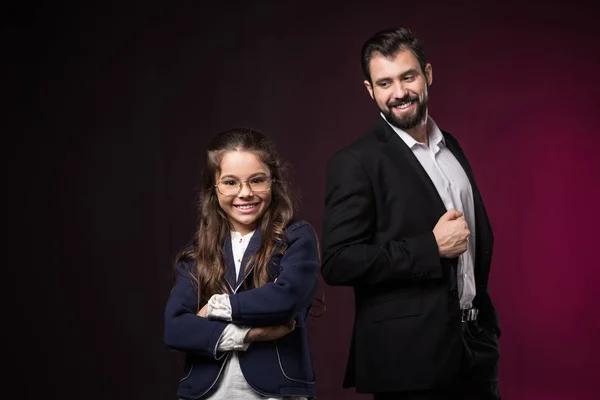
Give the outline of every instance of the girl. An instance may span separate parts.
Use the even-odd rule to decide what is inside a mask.
[[[202,185],[199,226],[192,245],[178,256],[176,268],[177,278],[166,307],[165,324],[165,341],[168,346],[186,353],[185,371],[178,388],[178,396],[183,399],[284,399],[303,400],[315,397],[313,370],[305,321],[317,289],[319,263],[318,242],[314,231],[308,223],[294,220],[294,211],[283,175],[281,163],[271,142],[260,132],[250,129],[234,129],[214,137],[209,147]]]

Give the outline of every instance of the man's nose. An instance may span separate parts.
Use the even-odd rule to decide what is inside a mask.
[[[401,82],[397,82],[399,83],[394,84],[393,89],[393,94],[395,98],[400,99],[406,96],[406,90],[404,86]]]

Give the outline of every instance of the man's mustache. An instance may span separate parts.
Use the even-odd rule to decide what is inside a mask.
[[[395,107],[402,104],[415,101],[418,101],[418,96],[414,95],[407,95],[402,98],[389,101],[387,104],[388,107]]]

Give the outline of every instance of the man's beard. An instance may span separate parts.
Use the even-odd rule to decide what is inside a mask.
[[[419,101],[418,96],[409,94],[400,99],[389,101],[386,105],[388,110],[380,109],[380,110],[390,124],[404,131],[410,130],[420,124],[425,118],[427,114],[428,104],[428,95],[425,95],[423,101]],[[401,117],[397,117],[392,108],[398,105],[409,101],[416,103],[417,108],[415,113],[411,115],[404,115]]]

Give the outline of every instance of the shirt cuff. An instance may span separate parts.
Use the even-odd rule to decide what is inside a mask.
[[[248,326],[239,326],[232,324],[228,324],[225,328],[219,340],[217,347],[217,351],[246,351],[250,344],[251,343],[244,343],[244,340],[248,332],[251,328]]]
[[[216,294],[211,297],[208,302],[207,317],[209,318],[227,321],[233,320],[231,316],[232,312],[231,304],[229,299],[229,295],[225,294]]]

